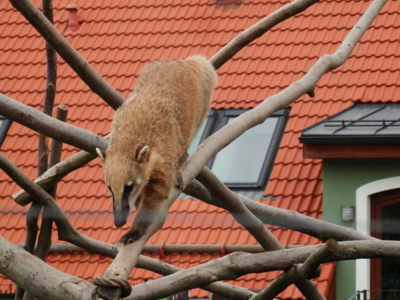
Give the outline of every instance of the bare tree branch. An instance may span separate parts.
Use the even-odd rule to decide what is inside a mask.
[[[213,155],[247,130],[252,127],[262,122],[275,111],[285,107],[304,94],[313,92],[317,82],[327,72],[339,66],[346,60],[358,41],[381,9],[386,1],[375,0],[368,8],[346,37],[334,54],[330,55],[325,55],[319,59],[303,77],[279,93],[266,99],[261,105],[239,116],[204,141],[201,145],[186,161],[181,170],[183,187],[186,187],[202,169],[208,161]],[[126,279],[131,270],[135,265],[135,260],[131,264],[132,255],[118,255],[107,270],[105,274],[115,274],[115,277]],[[167,210],[172,203],[179,195],[181,190],[176,187],[171,191],[168,200],[163,204]],[[119,251],[128,252],[125,248],[133,247],[135,243],[128,245],[122,245]],[[124,264],[129,261],[129,265]]]
[[[135,286],[127,300],[138,299],[158,299],[167,294],[172,294],[179,291],[209,283],[218,279],[234,279],[243,274],[264,272],[278,270],[287,269],[294,265],[305,261],[311,254],[319,249],[322,245],[315,245],[284,250],[253,254],[236,252],[193,268],[181,271],[171,275]],[[67,282],[72,284],[72,290],[75,290],[75,278],[56,270],[19,248],[0,238],[0,272],[20,284],[25,288],[35,294],[41,296],[39,289],[43,283],[48,284],[47,279],[56,282],[59,288],[70,288]],[[393,257],[400,257],[400,241],[352,241],[350,242],[340,242],[338,250],[328,259],[323,262],[360,258]],[[79,293],[73,299],[90,299],[93,290],[93,286],[79,278]],[[44,276],[32,283],[30,275],[37,272]],[[44,297],[40,299],[52,299]],[[61,299],[71,299],[67,297]]]
[[[247,45],[261,36],[276,25],[289,18],[303,11],[320,0],[295,0],[277,10],[250,27],[238,35],[231,41],[214,55],[210,60],[216,69],[220,67],[230,59],[238,52]]]
[[[313,218],[302,214],[298,212],[284,209],[260,203],[239,194],[235,194],[248,208],[253,213],[264,223],[298,231],[312,236],[323,241],[325,241],[331,238],[341,241],[348,240],[357,240],[374,239],[373,237],[356,231],[354,229],[327,222],[323,220]],[[209,204],[217,206],[227,210],[222,200],[215,196],[215,192],[213,196],[211,196],[209,191],[199,182],[195,180],[184,189],[185,193],[201,200]],[[220,188],[228,189],[224,184]]]
[[[237,222],[246,228],[264,248],[266,250],[277,250],[283,248],[280,242],[276,238],[252,212],[237,198],[235,194],[231,191],[222,183],[218,179],[207,167],[204,167],[197,177],[202,184],[212,193],[215,192],[225,207],[230,212]]]
[[[56,184],[60,180],[67,175],[73,171],[78,169],[98,156],[96,155],[82,150],[74,154],[68,158],[64,160],[50,168],[41,176],[35,179],[35,183],[36,183],[46,190],[50,188]],[[32,201],[31,195],[24,190],[21,190],[12,196],[15,201],[19,204],[24,206]],[[97,145],[93,145],[94,148]]]
[[[74,244],[91,252],[111,257],[115,257],[118,251],[116,246],[107,244],[88,237],[84,236],[75,229],[55,202],[54,199],[36,184],[18,170],[18,168],[2,155],[0,155],[0,167],[18,184],[34,196],[35,201],[39,201],[41,205],[47,207],[53,218],[56,222],[59,233],[59,238]],[[247,299],[254,294],[246,289],[220,283],[216,283],[202,288],[218,294],[229,297],[237,294],[238,299]],[[163,275],[168,275],[181,269],[144,256],[139,256],[138,263],[138,267],[147,269]]]
[[[333,254],[337,251],[338,245],[335,240],[328,240],[325,244],[310,255],[303,264],[294,265],[291,269],[286,272],[282,274],[269,284],[270,285],[249,300],[272,300],[280,293],[284,290],[291,284],[305,278],[308,279],[314,278],[319,276],[319,267],[322,261],[326,260]],[[307,297],[307,299],[321,299],[320,296],[322,296],[318,294],[311,297]]]
[[[15,182],[33,196],[35,200],[39,204],[46,207],[49,211],[49,212],[57,226],[59,239],[68,241],[89,251],[98,253],[104,255],[110,253],[109,245],[103,242],[101,242],[81,234],[74,228],[59,206],[49,194],[38,185],[32,181],[24,174],[10,161],[7,158],[0,154],[0,168],[4,170]]]
[[[45,207],[43,211],[41,227],[38,240],[38,246],[36,250],[36,255],[43,260],[47,257],[51,244],[51,239],[52,227],[53,221],[49,212]],[[58,141],[53,139],[52,143],[50,159],[49,166],[53,166],[60,161],[61,157],[62,149],[62,143]],[[57,107],[56,119],[65,122],[66,120],[68,111],[66,107],[62,105]],[[49,190],[49,194],[56,200],[56,193],[57,187],[56,185]]]
[[[10,0],[10,2],[35,28],[60,55],[75,71],[84,82],[97,94],[113,108],[116,109],[124,102],[124,98],[103,79],[96,71],[68,42],[55,28],[47,18],[28,0]]]
[[[316,83],[323,74],[332,69],[340,65],[346,59],[357,40],[366,28],[364,25],[371,22],[373,17],[369,20],[363,16],[364,24],[358,23],[354,31],[352,30],[349,35],[356,38],[350,43],[347,39],[344,41],[345,45],[340,47],[335,55],[327,55],[321,58],[309,71],[302,79],[296,82],[280,93],[271,97],[257,108],[237,118],[207,140],[189,159],[182,172],[183,176],[184,185],[187,185],[201,170],[210,157],[215,154],[218,150],[225,146],[231,141],[239,136],[245,131],[251,127],[263,122],[272,112],[286,106],[297,98],[306,93],[312,94]],[[164,206],[168,208],[179,195],[180,190],[174,189]],[[207,270],[204,275],[208,278],[203,284],[206,284],[208,280],[214,281],[219,279],[209,275]],[[122,274],[130,273],[132,262],[127,268],[130,270],[124,270]],[[121,247],[120,253],[127,252],[128,248]],[[116,264],[120,261],[117,257],[114,261]],[[86,148],[91,152],[93,149]],[[122,261],[126,261],[123,256]],[[148,297],[142,299],[150,299]]]
[[[197,177],[209,190],[212,195],[216,194],[220,200],[220,202],[224,204],[239,223],[243,225],[260,243],[264,248],[266,250],[279,250],[284,249],[284,247],[252,212],[240,201],[238,197],[225,186],[208,168],[204,167]],[[322,299],[324,298],[315,285],[307,280],[306,278],[300,278],[296,281],[296,285],[302,293],[307,299]]]
[[[0,237],[0,272],[14,281],[24,289],[30,293],[42,299],[49,300],[74,300],[78,299],[87,300],[91,299],[95,289],[93,285],[82,279],[69,275],[51,267],[41,260],[22,249],[14,245]]]
[[[280,270],[286,270],[297,264],[304,262],[311,254],[319,249],[323,245],[314,245],[289,249],[252,254],[236,252],[200,265],[167,276],[134,286],[131,294],[126,300],[142,300],[158,299],[175,293],[202,285],[208,284],[217,280],[232,280],[247,273],[259,273]],[[326,262],[364,258],[369,258],[400,257],[400,241],[387,241],[377,240],[375,241],[352,241],[338,242],[339,246],[337,251],[327,259],[320,262]]]
[[[375,0],[368,8],[344,39],[334,54],[325,54],[314,64],[304,76],[280,92],[264,100],[262,104],[253,109],[242,114],[234,119],[212,135],[206,139],[196,151],[188,157],[182,169],[183,182],[185,187],[197,175],[212,156],[246,131],[251,128],[263,122],[274,112],[287,106],[303,95],[314,91],[316,84],[323,75],[331,70],[336,68],[343,64],[350,54],[359,40],[386,2],[386,0]]]
[[[70,125],[46,115],[33,108],[20,103],[0,93],[0,114],[23,125],[48,136],[85,150],[89,152],[95,153],[95,145],[102,149],[106,149],[107,145],[106,139],[98,136],[90,131]]]

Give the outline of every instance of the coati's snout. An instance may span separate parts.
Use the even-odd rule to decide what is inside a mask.
[[[113,206],[114,223],[116,227],[121,227],[126,224],[126,223],[130,210],[129,204],[127,205],[123,205],[122,207],[118,207],[114,201]]]

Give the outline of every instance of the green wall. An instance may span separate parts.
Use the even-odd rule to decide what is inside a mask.
[[[367,183],[381,179],[400,175],[400,159],[325,159],[323,162],[323,210],[324,220],[345,226],[355,228],[355,221],[349,222],[343,222],[341,219],[341,206],[352,206],[356,207],[356,189]],[[355,261],[346,261],[337,263],[336,276],[336,290],[337,300],[345,300],[355,293]]]

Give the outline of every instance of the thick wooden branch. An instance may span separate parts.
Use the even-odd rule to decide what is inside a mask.
[[[210,158],[246,131],[251,128],[263,122],[277,110],[285,108],[301,96],[314,91],[317,83],[322,76],[331,70],[341,66],[348,57],[355,46],[386,2],[386,0],[375,0],[368,8],[344,39],[334,54],[324,55],[315,63],[303,77],[278,93],[264,100],[262,104],[253,109],[242,114],[234,119],[222,128],[206,139],[196,151],[188,157],[182,169],[182,175],[184,186],[187,186],[190,181],[201,171],[202,167],[206,165]]]
[[[38,258],[30,254],[21,248],[14,245],[0,237],[0,272],[15,282],[28,292],[44,300],[73,300],[80,299],[85,300],[93,299],[92,296],[94,294],[95,286],[84,280],[64,273],[48,265]]]
[[[246,273],[261,272],[286,269],[307,259],[311,254],[320,249],[322,245],[299,247],[291,249],[254,254],[236,252],[193,268],[177,272],[172,275],[149,282],[135,286],[127,300],[138,299],[158,299],[165,295],[212,282],[219,279],[234,279]],[[19,248],[0,238],[0,272],[20,284],[36,295],[36,290],[44,283],[48,284],[47,280],[58,283],[68,281],[73,277],[56,270]],[[361,258],[390,257],[400,257],[400,241],[352,241],[350,242],[340,242],[338,249],[329,259],[325,259],[324,262],[331,261]],[[79,278],[80,294],[70,299],[90,299],[93,289],[91,285]],[[51,279],[41,277],[32,282],[30,275],[37,271],[44,276],[51,276]],[[151,264],[153,260],[145,257],[143,264]],[[57,287],[67,288],[68,284],[63,283]],[[23,281],[28,278],[29,282]]]
[[[253,254],[238,252],[233,253],[192,268],[184,270],[162,278],[153,280],[133,287],[131,295],[126,300],[158,299],[175,293],[202,285],[208,284],[217,280],[233,280],[240,276],[250,273],[259,273],[280,270],[286,270],[297,264],[304,262],[310,255],[319,249],[323,245],[314,245],[312,246],[298,247],[290,249]],[[327,259],[325,259],[321,262],[327,262],[365,258],[369,258],[400,257],[400,241],[384,241],[352,241],[338,242],[339,246],[336,252]]]
[[[331,238],[339,241],[350,240],[357,240],[374,239],[373,237],[356,231],[354,229],[335,224],[322,220],[313,218],[302,214],[298,212],[275,207],[259,203],[242,195],[237,195],[241,200],[257,217],[265,223],[301,232],[312,236],[323,241],[325,241]]]
[[[357,40],[361,35],[357,34],[350,34],[356,38],[350,42],[345,39],[346,47],[340,47],[335,55],[326,55],[319,60],[302,79],[296,82],[280,93],[269,98],[257,108],[242,115],[230,123],[207,140],[189,159],[187,163],[182,170],[183,180],[185,187],[196,176],[207,162],[211,156],[221,149],[248,129],[262,122],[276,110],[285,107],[299,97],[307,93],[312,93],[317,82],[321,76],[330,70],[340,65],[347,57],[350,52],[348,49],[352,49]],[[180,190],[174,189],[165,205],[167,209],[179,195]],[[363,32],[366,29],[365,24],[358,24],[355,31]],[[211,282],[217,280],[213,275],[209,276],[208,271],[204,274]],[[186,280],[184,284],[178,285],[181,287],[190,281]],[[124,270],[123,273],[129,273],[130,271]],[[147,295],[144,299],[150,299]],[[363,23],[368,23],[368,19]]]
[[[303,11],[320,0],[295,0],[284,6],[256,23],[238,35],[211,58],[210,61],[216,69],[220,67],[230,59],[238,52],[247,45],[261,36],[276,25],[289,18]]]
[[[50,195],[17,169],[18,168],[2,155],[0,155],[0,168],[4,170],[14,181],[26,190],[33,195],[34,199],[44,206],[48,208],[57,226],[59,234],[59,239],[69,242],[78,246],[91,252],[110,257],[115,257],[118,252],[117,246],[107,244],[85,236],[78,232],[72,225]],[[215,283],[211,285],[202,288],[224,296],[229,297],[237,294],[237,299],[247,299],[254,294],[246,289],[232,286],[227,284],[219,283]],[[163,275],[167,275],[179,271],[181,269],[144,256],[139,256],[137,265],[138,267],[147,269]]]
[[[8,118],[45,135],[69,144],[89,152],[95,153],[95,145],[102,149],[106,149],[107,145],[106,139],[96,135],[90,131],[73,126],[46,115],[33,108],[20,103],[0,93],[0,114],[7,118]]]
[[[124,102],[124,98],[103,79],[97,72],[69,43],[55,28],[49,20],[28,0],[10,0],[10,2],[35,28],[72,68],[89,87],[112,107],[116,109]]]
[[[269,286],[250,299],[251,300],[273,300],[276,296],[287,288],[291,284],[297,282],[302,279],[311,279],[319,276],[319,267],[322,262],[327,259],[338,250],[338,243],[334,240],[328,240],[325,244],[314,252],[306,259],[304,263],[296,265],[286,272],[282,274],[270,283]],[[317,294],[306,298],[308,299],[326,299],[323,297],[321,298],[321,294]]]
[[[239,224],[246,228],[263,247],[266,250],[276,250],[284,248],[276,238],[264,225],[239,199],[239,198],[222,183],[218,179],[207,167],[204,167],[202,171],[198,174],[197,178],[212,194],[216,194],[217,196]]]
[[[206,166],[199,174],[197,178],[208,188],[212,195],[216,195],[224,205],[240,224],[242,224],[256,239],[263,246],[265,250],[279,250],[284,249],[284,247],[252,212],[241,202],[239,198],[222,183]],[[307,280],[307,278],[299,278],[295,283],[299,289],[307,299],[322,299],[324,298],[315,285]]]
[[[86,236],[84,236],[77,231],[72,225],[59,206],[49,194],[38,185],[32,181],[24,174],[10,161],[7,158],[0,154],[0,168],[4,170],[11,179],[33,196],[33,197],[38,204],[45,207],[49,210],[49,214],[53,219],[57,226],[59,239],[62,240],[68,241],[89,251],[98,253],[103,255],[107,255],[109,245]],[[104,253],[100,252],[104,250]]]

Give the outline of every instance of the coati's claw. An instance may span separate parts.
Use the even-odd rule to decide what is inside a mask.
[[[177,182],[176,185],[176,186],[179,190],[183,190],[184,186],[183,185],[183,181],[182,174],[179,170],[176,177]]]
[[[134,242],[140,238],[143,234],[143,233],[138,230],[131,230],[126,233],[126,234],[121,237],[120,242],[123,244],[129,244]]]

